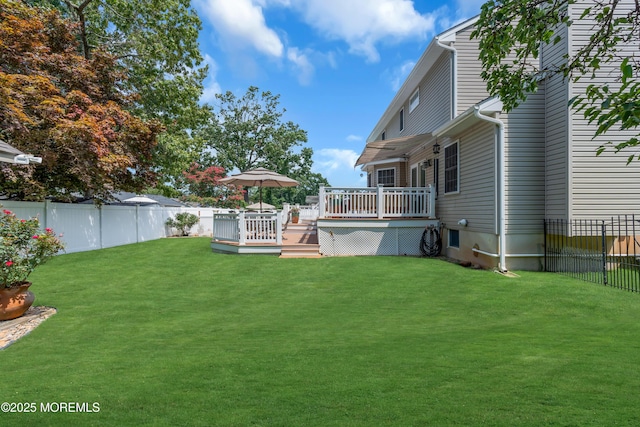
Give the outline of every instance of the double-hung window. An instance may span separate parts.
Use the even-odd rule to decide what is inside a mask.
[[[459,142],[452,143],[444,148],[444,160],[445,164],[444,171],[444,187],[445,193],[454,193],[459,191]]]
[[[409,111],[410,113],[419,105],[420,101],[420,96],[419,87],[412,95],[410,98],[409,105]]]
[[[390,168],[388,169],[379,169],[377,172],[377,184],[386,187],[395,187],[395,168]]]

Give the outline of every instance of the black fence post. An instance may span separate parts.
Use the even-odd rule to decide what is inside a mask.
[[[544,271],[546,272],[548,271],[547,262],[548,245],[547,238],[547,232],[548,234],[547,225],[547,220],[543,220],[544,238]]]
[[[602,266],[603,276],[604,286],[608,285],[607,269],[606,262],[607,264],[606,249],[606,225],[604,221],[603,220],[601,227],[602,250]]]

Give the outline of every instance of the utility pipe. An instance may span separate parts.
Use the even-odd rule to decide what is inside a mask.
[[[507,272],[506,261],[506,255],[507,251],[506,244],[506,221],[505,217],[506,205],[506,189],[505,178],[506,172],[504,156],[505,151],[504,124],[501,120],[481,114],[478,105],[474,110],[474,115],[480,119],[494,124],[498,126],[498,135],[496,143],[496,159],[499,163],[498,174],[498,178],[500,186],[500,196],[497,201],[499,205],[498,210],[500,216],[499,221],[499,244],[500,252],[499,269],[503,272]]]
[[[451,119],[454,119],[457,115],[457,79],[458,75],[457,54],[457,50],[450,45],[444,44],[436,37],[436,44],[442,48],[451,52],[452,52],[452,77],[451,81],[452,83],[451,94],[452,98],[451,107]]]
[[[511,257],[524,258],[528,257],[539,258],[544,257],[544,254],[534,254],[532,253],[528,254],[525,253],[521,254],[505,254],[506,257]],[[484,255],[495,258],[499,258],[501,254],[492,253],[478,249],[472,248],[472,252],[482,254]]]

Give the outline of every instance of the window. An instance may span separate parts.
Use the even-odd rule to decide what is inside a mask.
[[[389,169],[379,169],[377,172],[377,181],[378,185],[381,185],[387,187],[391,187],[395,186],[395,171],[394,167]]]
[[[410,109],[409,108],[410,113],[419,105],[420,101],[419,92],[419,87],[412,95],[410,99],[409,105]]]
[[[448,233],[449,238],[448,239],[448,246],[454,248],[458,248],[460,247],[459,234],[459,230],[449,230]]]
[[[426,187],[426,179],[427,171],[428,167],[426,162],[416,164],[411,167],[411,187]]]
[[[386,130],[383,130],[382,134],[381,135],[381,140],[386,140]]]
[[[445,163],[444,172],[444,177],[445,193],[453,193],[459,191],[459,182],[458,151],[458,141],[445,147],[444,152],[444,159]]]
[[[372,173],[367,173],[367,187],[373,187],[372,182]]]
[[[402,108],[399,113],[399,119],[400,125],[399,129],[401,133],[404,129],[404,108]]]

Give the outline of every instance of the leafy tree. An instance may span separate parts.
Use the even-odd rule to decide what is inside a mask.
[[[302,146],[307,140],[307,133],[291,121],[283,123],[282,117],[286,110],[279,110],[279,95],[273,95],[270,91],[260,92],[257,87],[251,86],[240,99],[231,92],[216,95],[220,103],[218,108],[214,110],[215,116],[204,130],[203,138],[208,141],[209,147],[214,154],[208,162],[218,164],[229,170],[236,169],[244,171],[258,167],[263,167],[296,179],[308,176],[312,165],[312,148]]]
[[[64,15],[78,23],[82,54],[89,60],[98,48],[115,56],[119,66],[126,71],[128,78],[123,84],[124,91],[138,94],[136,102],[128,107],[132,113],[146,119],[152,118],[161,121],[165,129],[158,139],[158,144],[153,153],[153,159],[162,184],[166,181],[174,182],[200,154],[204,142],[192,136],[192,131],[202,125],[210,115],[209,108],[198,103],[203,90],[203,81],[207,73],[207,66],[201,67],[202,59],[197,40],[201,22],[195,11],[190,7],[190,0],[138,0],[134,2],[127,0],[29,0],[33,3],[48,4],[61,10]]]
[[[535,92],[543,78],[558,74],[574,82],[584,78],[606,77],[606,83],[594,79],[584,92],[569,101],[574,111],[581,112],[589,122],[596,125],[595,137],[606,134],[610,129],[635,130],[640,124],[640,84],[637,79],[640,74],[640,57],[637,53],[640,42],[640,5],[637,0],[597,0],[579,3],[575,0],[490,0],[482,6],[481,14],[472,36],[480,40],[480,57],[483,67],[482,77],[486,80],[489,92],[500,97],[508,112],[526,99],[528,93]],[[583,8],[577,19],[593,21],[593,30],[588,41],[566,54],[562,63],[549,64],[543,69],[538,60],[542,44],[556,44],[562,41],[557,28],[574,24],[575,16],[570,11],[577,7]],[[637,134],[626,141],[601,145],[597,154],[612,146],[616,152],[639,144]],[[627,160],[632,161],[637,154],[631,154]]]
[[[242,98],[238,98],[230,91],[216,96],[220,103],[219,107],[213,111],[215,115],[206,128],[204,135],[210,148],[215,150],[216,163],[230,170],[236,168],[243,171],[258,167],[263,167],[280,172],[283,168],[285,173],[290,173],[289,168],[309,168],[307,153],[295,153],[293,149],[307,142],[307,133],[292,122],[282,123],[281,119],[286,109],[278,110],[279,96],[268,91],[260,93],[258,88],[251,86]]]
[[[115,57],[97,49],[89,60],[78,54],[78,45],[74,28],[68,21],[62,19],[57,11],[46,11],[9,0],[0,0],[0,137],[21,150],[42,156],[44,162],[39,166],[1,166],[0,183],[0,194],[5,197],[36,201],[50,195],[65,199],[73,198],[72,192],[94,197],[98,200],[108,200],[112,191],[138,191],[156,182],[151,159],[158,133],[162,131],[162,126],[157,121],[144,121],[122,108],[130,105],[135,94],[121,90],[126,80],[115,64]]]
[[[226,176],[226,172],[224,168],[216,166],[205,167],[195,162],[188,171],[184,173],[185,180],[188,186],[188,195],[181,198],[185,201],[195,203],[201,206],[209,206],[233,208],[237,208],[241,206],[244,192],[242,189],[236,188],[222,184],[218,181]]]
[[[309,173],[304,175],[293,177],[301,184],[297,187],[277,188],[264,188],[264,201],[271,204],[278,206],[285,202],[293,204],[306,204],[306,196],[318,196],[320,186],[329,186],[329,182],[320,173]]]

